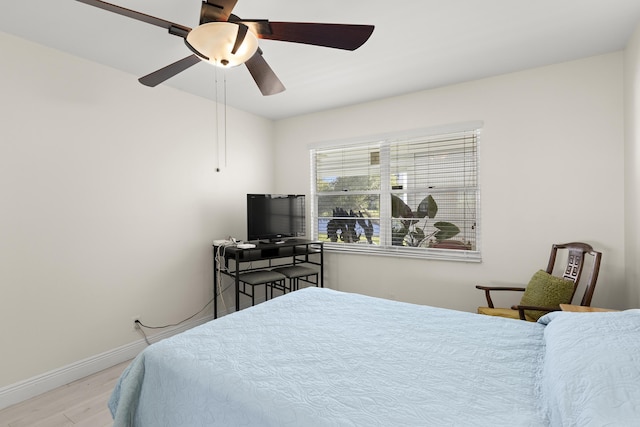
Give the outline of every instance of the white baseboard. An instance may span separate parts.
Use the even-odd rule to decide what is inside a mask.
[[[143,338],[136,341],[114,349],[88,358],[5,387],[0,388],[0,409],[10,406],[98,372],[134,358],[138,354],[148,345]],[[149,341],[153,343],[212,320],[214,316],[208,316],[186,322],[178,327],[168,328],[162,332],[149,337]]]

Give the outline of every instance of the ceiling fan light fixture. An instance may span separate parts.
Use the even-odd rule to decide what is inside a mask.
[[[258,48],[258,39],[251,31],[247,31],[243,41],[235,53],[233,51],[239,32],[239,25],[234,23],[226,22],[211,22],[199,26],[190,31],[185,40],[192,50],[206,61],[216,66],[227,68],[234,67],[243,64],[253,56]]]

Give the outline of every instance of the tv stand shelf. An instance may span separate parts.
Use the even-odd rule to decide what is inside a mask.
[[[274,267],[292,266],[304,264],[311,264],[319,267],[319,286],[323,287],[323,242],[295,238],[276,243],[258,242],[255,248],[241,249],[234,246],[221,246],[213,245],[214,253],[214,292],[216,296],[214,300],[214,318],[217,318],[218,293],[219,281],[223,275],[233,278],[235,282],[235,302],[236,310],[239,309],[240,288],[239,275],[246,272],[268,270]],[[243,266],[245,263],[264,262],[268,265],[259,267]],[[273,261],[278,261],[277,265]]]

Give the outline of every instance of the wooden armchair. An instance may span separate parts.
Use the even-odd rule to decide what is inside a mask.
[[[593,261],[590,265],[589,275],[584,294],[580,303],[581,306],[590,306],[597,281],[602,254],[585,243],[574,242],[562,244],[553,244],[548,265],[545,271],[548,276],[553,274],[558,250],[562,249],[568,251],[567,263],[561,278],[572,283],[569,290],[570,298],[566,303],[571,303],[578,287],[585,263],[585,255],[593,256]],[[532,288],[527,291],[536,277],[535,275],[528,287],[494,287],[477,285],[476,288],[485,291],[488,307],[478,307],[478,313],[483,314],[525,320],[534,321],[542,315],[551,311],[556,311],[560,309],[558,305],[550,306],[542,306],[538,304],[530,304],[531,297],[522,299],[520,304],[507,308],[495,308],[491,296],[491,292],[504,291],[514,291],[534,294]],[[559,283],[556,277],[554,282]]]

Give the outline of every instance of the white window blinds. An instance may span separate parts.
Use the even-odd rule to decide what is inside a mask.
[[[312,192],[313,238],[327,242],[327,249],[359,251],[427,257],[479,258],[478,245],[478,129],[460,132],[395,139],[388,138],[377,141],[332,147],[315,148],[311,150],[313,178]]]

